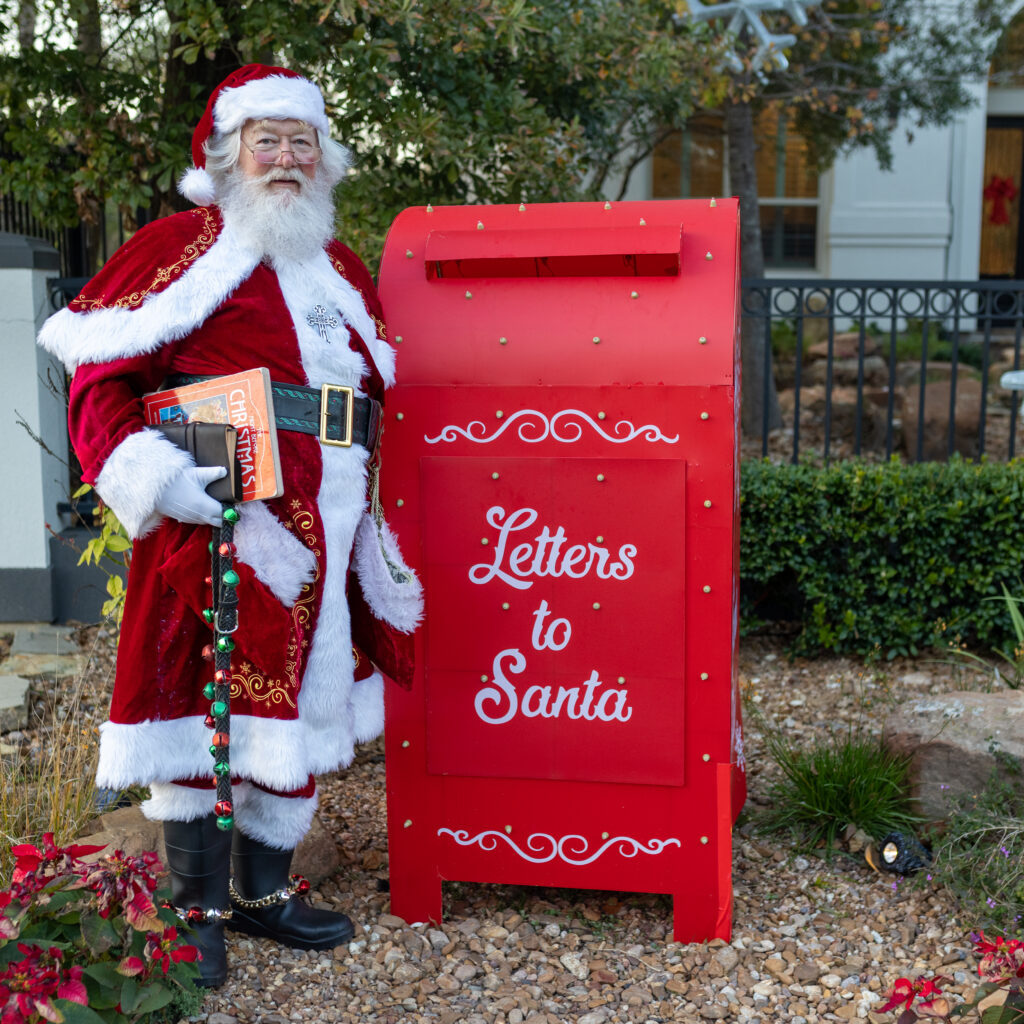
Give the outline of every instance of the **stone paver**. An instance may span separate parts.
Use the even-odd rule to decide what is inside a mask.
[[[28,680],[17,675],[4,674],[0,676],[0,734],[24,728],[28,725],[28,696],[29,684]]]

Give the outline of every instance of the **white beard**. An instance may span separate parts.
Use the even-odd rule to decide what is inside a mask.
[[[333,187],[318,174],[312,181],[297,167],[288,169],[271,166],[263,176],[252,177],[235,170],[223,176],[218,184],[219,204],[226,224],[240,241],[275,266],[287,262],[302,262],[319,253],[334,235]],[[267,186],[270,180],[296,181],[300,187],[297,194],[288,189],[276,190]]]

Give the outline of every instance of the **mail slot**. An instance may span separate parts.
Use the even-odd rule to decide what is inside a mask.
[[[410,921],[441,920],[443,880],[667,893],[674,897],[674,935],[683,942],[729,937],[731,925],[731,829],[746,794],[736,672],[738,594],[738,209],[734,200],[708,200],[415,208],[401,213],[389,232],[381,266],[380,291],[399,362],[399,384],[388,403],[382,499],[406,557],[418,568],[427,596],[413,688],[386,690],[386,750],[391,911]]]

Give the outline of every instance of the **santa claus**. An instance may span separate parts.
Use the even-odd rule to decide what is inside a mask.
[[[144,813],[163,822],[175,906],[196,925],[203,984],[216,987],[226,979],[224,925],[300,948],[327,948],[351,939],[350,918],[306,906],[288,875],[293,848],[309,828],[317,800],[314,776],[349,764],[356,745],[383,731],[382,670],[402,683],[411,677],[411,635],[423,611],[419,583],[405,569],[392,534],[368,511],[367,476],[376,451],[384,390],[394,382],[394,360],[371,276],[352,251],[333,239],[333,190],[347,171],[347,152],[330,137],[323,96],[313,82],[284,68],[250,65],[234,73],[216,89],[192,138],[193,166],[179,187],[198,207],[142,227],[109,261],[71,305],[47,321],[38,340],[71,370],[70,433],[84,473],[134,540],[110,719],[102,728],[98,784],[105,787],[149,786]],[[174,383],[266,366],[288,416],[277,410],[283,496],[242,506],[235,531],[238,613],[230,678],[232,808],[218,805],[211,759],[210,694],[210,525],[220,525],[223,507],[204,490],[223,470],[204,468],[143,421],[141,395]],[[352,409],[332,409],[321,425],[321,394],[342,395],[349,387]],[[342,438],[351,411],[355,437]]]

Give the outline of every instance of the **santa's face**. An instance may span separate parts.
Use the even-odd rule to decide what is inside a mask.
[[[316,130],[305,122],[292,119],[250,119],[242,126],[238,168],[245,177],[262,179],[267,189],[272,192],[298,195],[302,190],[302,175],[311,181],[315,179],[319,164],[320,150]]]

